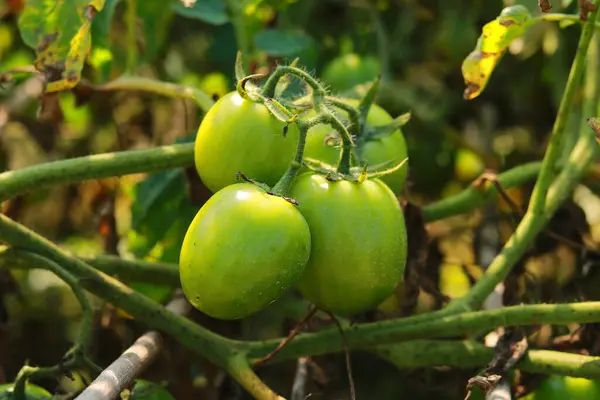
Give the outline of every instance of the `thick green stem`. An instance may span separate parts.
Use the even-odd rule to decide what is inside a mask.
[[[360,112],[356,108],[340,99],[332,96],[327,96],[326,99],[331,105],[344,111],[348,114],[351,124],[348,128],[349,132],[354,135],[358,135],[360,128]]]
[[[590,14],[589,22],[585,24],[582,30],[577,50],[558,111],[553,128],[549,144],[545,154],[540,172],[533,191],[529,207],[531,212],[536,216],[541,216],[546,212],[545,207],[547,193],[558,168],[558,160],[561,154],[561,147],[565,128],[578,85],[584,70],[584,65],[589,45],[595,31],[594,24],[597,18],[598,12],[597,10]],[[594,2],[597,6],[600,2],[598,0]]]
[[[149,326],[178,338],[181,344],[191,349],[202,349],[201,353],[209,360],[217,365],[225,367],[235,347],[235,342],[213,333],[184,317],[168,311],[162,306],[144,296],[137,293],[119,281],[96,270],[81,260],[72,257],[58,246],[5,216],[0,214],[0,239],[18,248],[23,248],[41,255],[58,263],[69,272],[77,277],[82,285],[90,292],[114,304]]]
[[[91,179],[97,179],[183,167],[193,165],[194,143],[158,147],[146,150],[136,150],[99,154],[52,162],[0,173],[0,203],[12,197],[33,190],[45,188],[58,183],[67,183]]]
[[[280,79],[287,74],[293,75],[301,79],[313,89],[313,96],[314,106],[317,111],[320,107],[326,95],[326,91],[316,79],[307,72],[299,68],[291,66],[278,66],[273,73],[269,76],[262,89],[262,96],[269,98],[274,97],[277,85]]]
[[[583,303],[530,305],[505,307],[497,309],[449,315],[416,323],[407,322],[404,318],[356,325],[343,329],[349,346],[354,349],[394,343],[416,339],[439,338],[447,338],[485,331],[489,331],[501,326],[527,326],[545,324],[594,323],[600,321],[600,302],[587,302]],[[329,328],[320,332],[299,334],[273,358],[278,360],[308,356],[315,356],[343,350],[337,328]],[[280,339],[259,342],[249,342],[248,347],[249,355],[254,358],[263,357],[280,344]]]
[[[278,395],[267,386],[255,373],[250,366],[246,354],[241,353],[231,359],[228,370],[237,381],[257,400],[285,400],[284,398]]]
[[[463,341],[416,340],[407,342],[385,346],[378,346],[365,350],[375,354],[388,361],[400,369],[413,369],[434,366],[443,366],[466,369],[485,366],[493,357],[495,349],[487,347],[481,343],[469,340]],[[600,379],[600,357],[595,357],[569,353],[545,350],[529,350],[519,362],[516,367],[520,370],[533,373],[554,374],[593,379]]]
[[[471,211],[495,199],[498,195],[498,191],[495,185],[491,184],[484,187],[470,186],[454,196],[423,206],[422,210],[425,221],[429,222],[446,218]],[[498,181],[504,189],[516,187],[534,179],[539,173],[541,166],[541,162],[533,162],[521,165],[502,173],[497,176]]]
[[[87,82],[82,84],[96,91],[141,91],[154,93],[168,97],[179,98],[187,98],[195,101],[198,106],[202,111],[207,112],[214,104],[213,99],[207,94],[201,90],[196,88],[178,85],[173,83],[148,78],[129,76],[123,76],[101,85],[97,85]]]
[[[137,38],[137,25],[136,0],[127,0],[127,7],[126,20],[127,28],[127,39],[128,49],[126,69],[129,75],[135,75],[138,63]]]
[[[566,166],[550,188],[547,198],[543,206],[545,213],[536,215],[532,209],[528,210],[511,237],[507,242],[501,252],[490,265],[483,276],[472,288],[468,294],[451,302],[446,308],[453,311],[477,309],[501,281],[505,279],[515,264],[520,259],[536,237],[546,225],[556,211],[572,192],[598,152],[597,146],[591,128],[581,132],[581,137],[572,153]]]
[[[117,256],[105,255],[100,255],[93,257],[77,257],[108,275],[113,275],[118,274],[119,279],[126,281],[166,285],[174,287],[180,287],[180,281],[178,264],[159,263],[136,260],[126,260]],[[38,267],[35,264],[31,263],[29,259],[21,257],[21,253],[10,248],[0,249],[0,268],[19,269],[30,269]]]

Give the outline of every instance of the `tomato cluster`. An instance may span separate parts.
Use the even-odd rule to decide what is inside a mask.
[[[207,315],[221,319],[239,319],[252,314],[274,302],[285,292],[293,287],[319,308],[335,314],[348,316],[374,308],[391,294],[402,279],[406,261],[407,241],[403,211],[397,196],[406,181],[406,165],[378,175],[368,175],[368,165],[406,159],[406,146],[401,129],[390,128],[389,134],[359,141],[352,149],[352,172],[338,173],[333,166],[341,159],[342,146],[329,145],[334,119],[346,127],[350,126],[348,110],[334,110],[330,104],[312,107],[312,111],[295,113],[289,121],[281,119],[286,112],[273,111],[273,104],[282,109],[282,103],[256,95],[252,96],[242,86],[219,99],[206,115],[198,130],[195,145],[195,165],[201,180],[214,194],[201,208],[189,226],[180,252],[180,274],[183,291],[192,305]],[[393,118],[377,105],[371,103],[361,131],[391,123]],[[329,173],[297,162],[304,155],[330,167]],[[358,109],[359,100],[337,99],[347,104]],[[337,145],[343,141],[338,131]]]

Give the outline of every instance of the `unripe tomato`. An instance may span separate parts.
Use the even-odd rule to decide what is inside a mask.
[[[297,286],[302,295],[318,307],[340,315],[351,315],[374,308],[392,293],[403,275],[407,255],[406,228],[401,206],[392,191],[378,179],[368,180],[362,183],[347,181],[330,182],[322,175],[308,172],[296,178],[290,195],[298,201],[300,211],[309,224],[312,240],[311,254],[306,269]]]
[[[600,399],[600,382],[596,380],[591,380],[580,378],[565,376],[551,376],[545,381],[534,391],[522,399],[525,400],[587,400],[595,400]]]
[[[34,400],[51,399],[53,395],[43,388],[34,384],[28,382],[25,386],[25,398],[28,400]],[[10,400],[15,398],[13,391],[14,389],[14,383],[8,383],[0,385],[0,400]]]
[[[332,91],[336,92],[341,92],[349,90],[360,84],[366,83],[375,80],[380,72],[380,64],[377,58],[370,56],[363,56],[353,53],[348,53],[332,60],[323,70],[322,77],[325,84],[329,86]]]
[[[295,153],[298,137],[298,127],[294,124],[290,124],[284,137],[284,123],[276,119],[264,105],[241,97],[236,90],[222,97],[209,109],[199,127],[195,141],[195,165],[202,182],[214,193],[229,185],[237,183],[236,175],[239,171],[252,179],[273,186],[285,172]]]
[[[311,237],[308,225],[297,207],[280,197],[270,195],[257,186],[247,183],[239,183],[222,189],[209,199],[202,207],[191,223],[185,236],[180,253],[180,277],[184,293],[193,306],[207,315],[221,319],[236,319],[245,317],[272,303],[289,288],[295,284],[304,271],[311,250]]]
[[[387,137],[366,141],[362,145],[355,147],[354,151],[367,165],[374,165],[383,163],[393,160],[398,163],[407,157],[407,148],[405,139],[402,132],[399,128]],[[336,131],[332,129],[330,125],[320,124],[309,129],[305,149],[304,156],[322,161],[335,166],[340,158],[341,147],[335,147],[342,144]],[[390,187],[395,194],[399,194],[404,188],[407,176],[408,163],[405,163],[399,170],[379,178]],[[393,119],[384,109],[376,104],[372,104],[368,114],[366,124],[374,126],[379,126],[389,124]],[[344,99],[347,103],[353,106],[358,106],[358,100],[352,99]],[[335,135],[339,139],[326,141],[331,135]]]

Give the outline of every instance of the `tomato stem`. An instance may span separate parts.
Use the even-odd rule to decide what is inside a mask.
[[[332,96],[327,96],[326,101],[331,104],[331,105],[344,111],[347,113],[351,123],[348,129],[351,134],[358,137],[361,128],[360,119],[360,112],[356,108],[349,104],[336,97]]]
[[[310,86],[313,90],[313,98],[314,108],[318,111],[326,95],[326,91],[318,81],[307,72],[299,68],[292,66],[278,66],[267,80],[262,89],[261,95],[268,98],[274,98],[277,84],[286,74],[290,74],[296,76]]]

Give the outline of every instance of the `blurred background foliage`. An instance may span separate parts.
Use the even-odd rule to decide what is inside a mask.
[[[172,1],[136,1],[136,75],[197,87],[216,99],[234,88],[234,65],[237,49],[244,51],[248,71],[259,72],[300,56],[300,64],[324,81],[334,93],[352,96],[365,90],[363,85],[382,73],[383,83],[378,102],[394,116],[411,110],[412,120],[403,128],[409,147],[410,183],[405,196],[418,205],[458,193],[487,168],[501,171],[542,157],[575,50],[580,28],[547,22],[538,23],[512,43],[481,97],[465,102],[460,64],[473,48],[484,24],[497,17],[503,7],[519,3],[538,16],[537,0],[502,1],[496,0],[198,0],[191,7]],[[36,57],[19,32],[18,19],[24,0],[0,0],[0,74],[14,70],[0,82],[0,166],[5,171],[49,161],[96,153],[142,148],[192,140],[203,115],[192,100],[166,98],[144,92],[94,92],[83,86],[63,92],[40,112],[41,80],[27,72]],[[192,217],[209,195],[192,168],[151,174],[86,182],[39,191],[5,202],[4,212],[74,252],[89,255],[104,253],[177,263],[181,240]],[[49,365],[57,362],[72,341],[80,313],[69,291],[50,274],[35,270],[0,275],[0,289],[6,314],[0,313],[0,382],[12,380],[23,363]],[[384,361],[359,352],[352,355],[358,399],[426,398],[463,399],[465,381],[476,371],[441,368],[401,371]],[[235,384],[206,362],[168,342],[166,352],[145,375],[150,380],[165,383],[176,399],[247,399]],[[438,239],[440,255],[427,275],[446,295],[461,296],[470,284],[459,266],[478,264],[477,232],[483,213],[478,212],[428,225],[430,236]],[[127,73],[131,55],[127,34],[126,1],[109,0],[92,22],[92,48],[83,71],[83,79],[100,85]],[[219,333],[246,339],[285,336],[307,307],[294,293],[289,293],[274,305],[243,321],[223,322],[196,313],[191,317]],[[95,360],[105,367],[143,331],[130,317],[96,299]],[[343,355],[311,359],[308,392],[325,399],[348,398]],[[273,389],[288,396],[294,375],[295,361],[260,369],[260,374]],[[585,211],[592,244],[597,236],[597,197],[582,187],[575,198]],[[133,283],[134,288],[157,300],[165,303],[173,292],[171,287]],[[577,13],[575,1],[555,0],[553,12]],[[49,390],[70,391],[78,381],[41,382]],[[538,260],[543,271],[562,268],[565,260]],[[526,204],[528,189],[509,191],[518,204]],[[427,309],[435,306],[431,296],[420,293],[418,308]],[[375,319],[400,307],[392,301]],[[509,223],[494,250],[513,228]],[[500,203],[500,210],[507,213],[507,204]],[[574,116],[571,129],[580,121]]]

